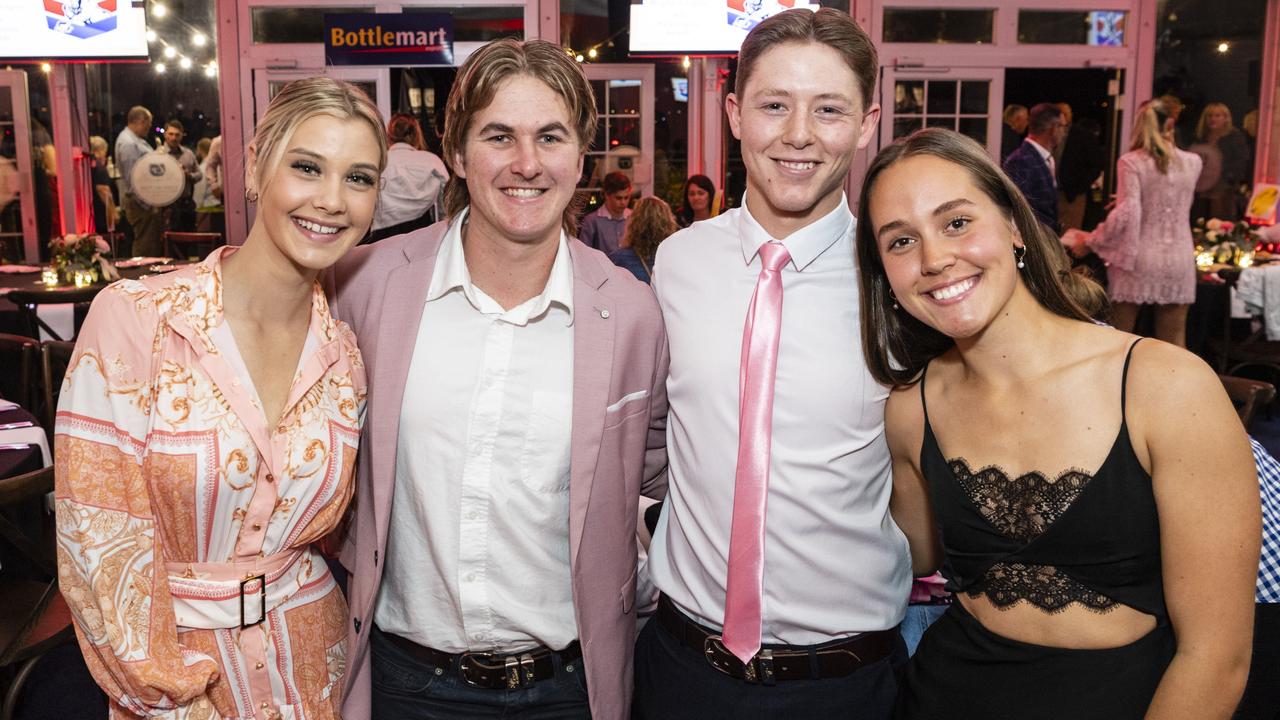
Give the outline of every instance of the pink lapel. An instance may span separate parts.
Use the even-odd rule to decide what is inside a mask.
[[[616,315],[612,300],[599,291],[609,276],[578,240],[571,240],[570,247],[575,276],[574,295],[574,320],[573,397],[570,481],[570,559],[575,566],[596,469],[613,368],[613,350]]]
[[[368,417],[370,438],[376,438],[371,449],[372,498],[379,545],[385,543],[393,492],[398,431],[405,384],[419,330],[426,297],[437,255],[447,224],[439,222],[428,234],[403,247],[406,264],[395,267],[385,278],[384,293],[378,308],[374,349],[365,363],[371,369],[369,381],[369,405],[378,409]],[[361,328],[366,334],[371,328]]]

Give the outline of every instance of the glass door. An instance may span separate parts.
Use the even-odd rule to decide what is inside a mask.
[[[993,158],[999,159],[1001,136],[1000,132],[1004,78],[1003,69],[987,68],[884,67],[881,85],[881,108],[880,148],[924,127],[942,127],[957,131],[974,139],[986,147]]]
[[[32,183],[31,129],[26,75],[23,71],[0,70],[0,257],[7,261],[19,261],[38,262],[40,257],[36,220],[35,198]]]
[[[253,68],[254,88],[254,124],[260,119],[271,99],[284,86],[293,80],[317,76],[325,76],[347,81],[362,89],[374,101],[385,121],[391,115],[389,68],[373,66],[365,67],[355,66],[339,67],[333,66],[308,68]],[[252,137],[252,124],[246,131],[246,137]]]
[[[580,189],[591,192],[594,198],[599,194],[603,177],[610,172],[621,171],[630,176],[635,192],[641,197],[653,195],[654,115],[654,89],[655,69],[652,64],[602,64],[584,64],[583,69],[593,88],[599,117],[595,138],[587,155],[584,171],[584,183]]]

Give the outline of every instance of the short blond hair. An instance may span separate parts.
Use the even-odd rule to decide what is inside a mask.
[[[272,176],[293,134],[302,123],[314,117],[326,115],[342,120],[355,120],[364,122],[372,131],[379,148],[378,171],[385,169],[387,154],[387,141],[382,118],[377,108],[364,92],[351,83],[326,77],[317,76],[293,81],[281,88],[271,101],[256,128],[249,147],[257,162],[246,166],[246,186],[262,193]],[[249,176],[250,166],[257,170],[254,177]]]
[[[525,75],[543,82],[566,103],[581,155],[586,153],[595,134],[597,122],[594,94],[581,69],[560,46],[543,40],[522,41],[506,38],[485,45],[470,55],[460,68],[447,102],[442,150],[452,172],[445,191],[444,203],[447,216],[454,218],[471,203],[465,180],[454,166],[456,157],[464,155],[466,136],[474,116],[492,103],[499,88],[509,79]],[[579,193],[564,210],[561,223],[567,234],[575,235],[582,198]]]
[[[1202,141],[1207,139],[1207,117],[1209,113],[1216,110],[1220,110],[1225,113],[1226,117],[1225,133],[1229,133],[1234,127],[1232,114],[1228,106],[1223,103],[1217,102],[1213,102],[1206,105],[1203,109],[1197,122],[1195,133],[1196,138]]]

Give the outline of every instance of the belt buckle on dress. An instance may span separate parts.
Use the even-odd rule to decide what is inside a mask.
[[[257,626],[266,620],[267,604],[265,591],[266,573],[246,576],[239,584],[240,629]],[[258,589],[260,600],[260,611],[258,619],[250,624],[245,622],[245,587],[256,580],[259,584]]]

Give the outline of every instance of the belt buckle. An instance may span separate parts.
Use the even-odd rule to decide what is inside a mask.
[[[737,677],[735,671],[740,665],[742,678],[749,683],[773,686],[776,682],[774,668],[773,650],[763,649],[747,663],[741,663],[725,646],[720,635],[708,635],[704,640],[704,655],[708,663],[717,670],[732,677]]]
[[[240,628],[243,629],[256,626],[265,621],[267,606],[265,590],[266,580],[266,575],[264,574],[248,575],[239,583],[239,594]],[[245,587],[256,580],[259,584],[258,589],[260,600],[260,611],[258,619],[250,624],[245,622]]]
[[[534,660],[532,654],[524,653],[518,656],[510,655],[505,658],[503,667],[506,685],[509,690],[532,686],[535,681],[534,672]]]

